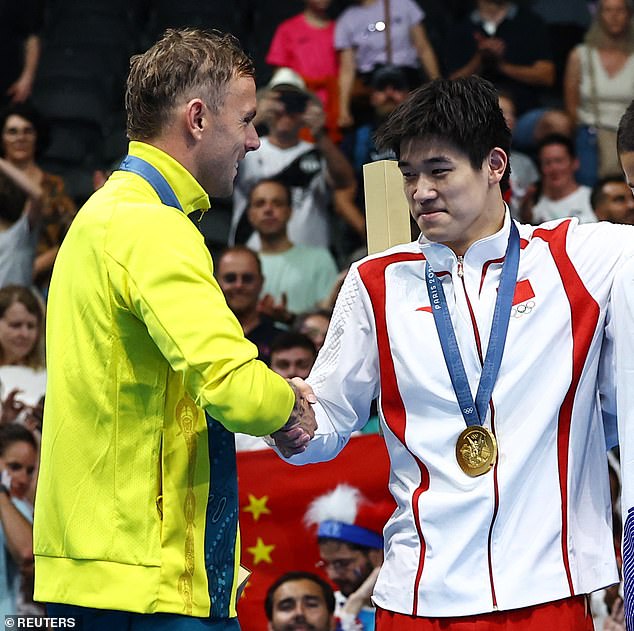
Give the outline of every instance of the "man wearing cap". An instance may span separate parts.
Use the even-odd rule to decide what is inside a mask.
[[[357,488],[342,484],[331,491],[317,498],[310,504],[305,516],[305,523],[309,526],[316,526],[318,542],[321,559],[320,565],[324,568],[330,580],[337,586],[335,615],[342,631],[368,631],[374,629],[374,607],[370,599],[383,559],[383,527],[395,505],[388,502],[370,503]]]
[[[374,134],[378,128],[398,105],[404,101],[409,92],[409,84],[405,72],[397,66],[382,66],[373,73],[370,85],[371,89],[369,100],[372,112],[370,120],[348,131],[344,136],[342,143],[342,149],[352,164],[358,179],[362,182],[362,173],[363,165],[369,162],[387,159],[395,159],[392,151],[379,151],[374,141]]]
[[[330,246],[330,228],[329,207],[332,199],[336,212],[360,234],[364,234],[365,221],[362,213],[354,203],[355,182],[353,170],[345,157],[324,131],[325,114],[319,100],[307,91],[303,79],[295,72],[287,68],[279,68],[258,103],[258,117],[268,125],[269,134],[261,138],[260,148],[240,164],[234,190],[232,223],[229,240],[233,243],[246,243],[254,249],[259,250],[258,235],[253,235],[246,214],[249,193],[253,186],[263,178],[277,178],[291,187],[293,213],[288,225],[288,234],[291,241],[297,244],[325,247]],[[300,133],[303,128],[308,128],[315,142],[301,140]]]

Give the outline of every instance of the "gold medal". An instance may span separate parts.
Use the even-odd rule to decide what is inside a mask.
[[[472,477],[476,477],[484,474],[491,470],[496,461],[497,455],[497,443],[493,434],[487,429],[478,425],[474,425],[466,428],[460,435],[456,444],[456,457],[459,465],[466,474]]]

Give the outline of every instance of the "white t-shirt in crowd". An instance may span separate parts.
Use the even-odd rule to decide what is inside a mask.
[[[533,209],[533,223],[537,224],[556,219],[570,217],[574,217],[578,218],[580,223],[589,223],[596,222],[597,218],[592,208],[590,201],[591,189],[581,184],[573,193],[559,200],[553,200],[542,195]]]

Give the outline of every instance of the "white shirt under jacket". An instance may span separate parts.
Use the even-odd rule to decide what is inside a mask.
[[[372,398],[379,396],[380,419],[391,461],[390,489],[398,506],[385,527],[385,560],[372,598],[378,606],[389,610],[421,616],[461,616],[523,607],[590,592],[619,581],[614,557],[605,437],[611,442],[616,432],[604,432],[601,407],[614,422],[615,401],[613,345],[606,332],[606,318],[614,274],[634,252],[634,228],[603,223],[579,225],[576,219],[557,220],[538,226],[520,225],[521,251],[517,284],[504,355],[485,424],[496,436],[500,455],[493,471],[476,478],[468,477],[458,466],[455,455],[456,440],[465,427],[438,340],[424,278],[425,258],[442,280],[464,365],[474,396],[482,369],[477,340],[485,354],[510,224],[508,212],[501,231],[473,244],[464,255],[462,278],[457,257],[448,247],[421,239],[354,263],[339,295],[326,341],[308,380],[317,395],[318,430],[305,452],[289,459],[295,465],[332,459],[367,419]]]

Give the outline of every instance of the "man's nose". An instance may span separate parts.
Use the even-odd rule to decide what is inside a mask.
[[[260,140],[256,129],[252,122],[248,125],[247,134],[245,145],[246,152],[253,151],[258,149],[260,145]]]
[[[429,199],[433,199],[438,195],[433,180],[422,173],[415,182],[415,189],[413,195],[413,199],[418,202],[423,202]]]

